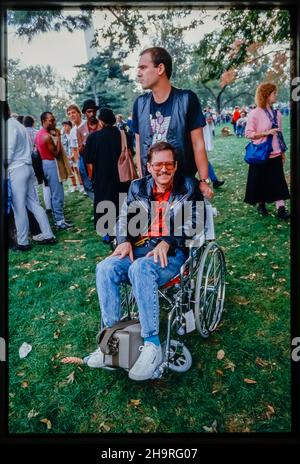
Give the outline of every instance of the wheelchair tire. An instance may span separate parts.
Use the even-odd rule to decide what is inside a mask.
[[[192,364],[192,357],[190,351],[180,342],[176,340],[170,340],[170,350],[171,352],[169,362],[169,369],[176,372],[185,372],[189,370]],[[166,361],[166,342],[162,343],[163,361]]]
[[[120,320],[126,319],[128,316],[128,310],[129,308],[130,317],[131,319],[138,318],[138,310],[134,295],[133,294],[132,288],[131,286],[127,284],[123,284],[122,286],[121,284],[121,292],[120,296],[121,300],[121,316]]]
[[[202,255],[197,275],[195,294],[195,305],[194,307],[196,327],[203,338],[207,338],[217,327],[220,321],[223,311],[225,295],[225,260],[223,252],[216,242],[210,242],[205,249]]]

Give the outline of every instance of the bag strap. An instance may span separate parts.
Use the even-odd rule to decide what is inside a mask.
[[[127,149],[127,140],[126,136],[125,131],[120,129],[121,137],[121,151],[122,153],[124,149]]]
[[[269,111],[265,108],[264,109],[264,110],[270,121],[273,127],[273,124],[277,126],[278,129],[277,111],[272,108],[271,109],[272,113],[272,117]]]
[[[110,354],[108,343],[109,340],[117,330],[123,329],[126,327],[137,323],[137,320],[131,320],[129,321],[122,321],[109,328],[105,328],[101,331],[99,335],[98,342],[101,351],[105,354]]]

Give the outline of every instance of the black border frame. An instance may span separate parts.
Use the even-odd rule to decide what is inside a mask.
[[[292,380],[292,432],[280,433],[227,433],[217,434],[185,433],[167,434],[158,433],[149,435],[141,434],[118,434],[104,435],[87,433],[81,434],[8,434],[8,427],[8,315],[6,310],[8,303],[8,286],[7,271],[8,263],[7,240],[7,230],[4,211],[4,195],[3,180],[5,176],[4,155],[6,151],[6,142],[5,125],[3,119],[3,102],[0,101],[1,118],[0,123],[0,175],[1,179],[0,196],[0,242],[1,246],[0,263],[0,301],[4,303],[1,307],[0,318],[0,336],[6,340],[6,362],[0,362],[0,444],[14,445],[25,450],[22,445],[71,445],[76,450],[78,444],[85,445],[85,458],[89,456],[90,451],[94,450],[93,454],[109,447],[113,449],[137,449],[142,445],[150,447],[163,448],[171,447],[176,448],[198,447],[210,444],[220,446],[225,444],[288,445],[300,443],[300,360],[296,362],[291,360]],[[299,267],[300,259],[300,232],[297,226],[300,212],[300,101],[291,101],[291,225],[291,340],[295,337],[300,337],[300,317],[298,309],[300,305],[300,291],[299,287],[300,277]],[[168,3],[179,7],[187,6],[214,8],[223,6],[224,8],[233,7],[237,8],[266,9],[278,7],[288,9],[291,15],[292,56],[291,81],[298,76],[299,83],[291,87],[291,91],[300,85],[300,5],[297,0],[269,2],[263,1],[257,3],[207,0],[203,1],[172,2]],[[52,9],[56,7],[103,6],[110,4],[118,4],[124,6],[154,7],[165,6],[166,3],[159,0],[148,2],[133,1],[127,2],[115,2],[105,1],[99,2],[53,1],[49,0],[41,3],[37,0],[25,1],[4,1],[0,7],[0,77],[6,77],[6,52],[7,48],[6,33],[6,9]],[[96,445],[97,449],[91,446]]]

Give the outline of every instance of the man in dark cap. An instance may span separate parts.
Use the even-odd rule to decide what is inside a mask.
[[[101,129],[101,125],[98,120],[96,116],[97,111],[100,107],[96,105],[95,100],[89,99],[84,101],[82,109],[82,114],[86,116],[86,122],[79,127],[78,126],[77,132],[78,148],[80,156],[79,167],[81,171],[85,170],[91,182],[92,176],[92,166],[86,163],[84,159],[81,155],[83,155],[87,138],[90,133],[97,131]]]

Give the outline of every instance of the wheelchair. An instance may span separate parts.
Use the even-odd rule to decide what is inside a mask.
[[[221,318],[224,306],[225,294],[225,260],[223,251],[215,241],[214,218],[217,214],[217,210],[205,199],[206,220],[203,234],[189,241],[188,245],[189,253],[187,259],[180,269],[180,273],[160,288],[159,293],[160,307],[164,302],[169,308],[167,315],[167,330],[166,341],[162,342],[163,361],[153,374],[153,379],[159,379],[169,369],[176,372],[185,372],[192,366],[192,357],[190,351],[179,338],[197,329],[202,338],[208,338],[212,332],[216,330]],[[126,318],[133,319],[138,317],[138,311],[131,287],[127,284],[123,284],[121,301],[122,311]]]

